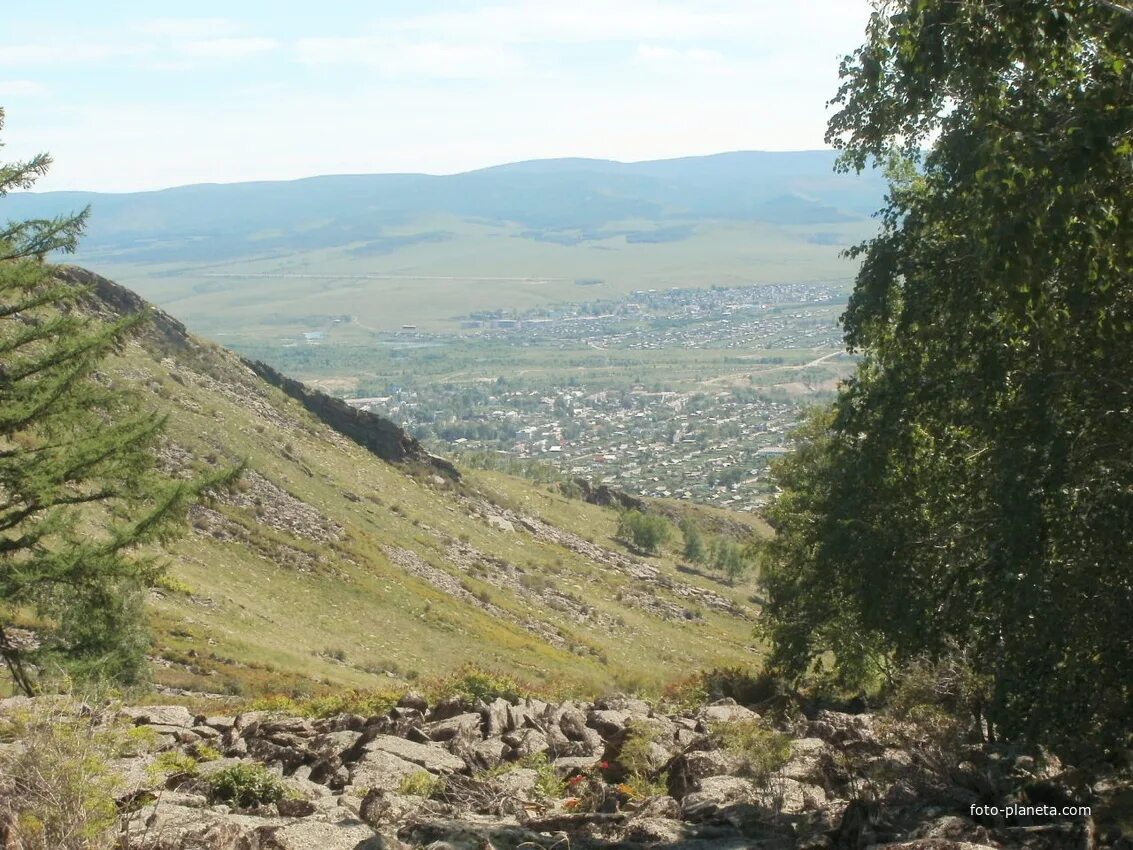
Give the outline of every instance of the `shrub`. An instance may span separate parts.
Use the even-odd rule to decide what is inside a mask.
[[[635,510],[629,510],[620,514],[617,531],[617,536],[632,543],[636,547],[648,553],[655,553],[672,536],[672,525],[662,517],[645,513]]]
[[[583,491],[579,484],[574,481],[564,481],[557,484],[558,489],[565,498],[572,499],[581,499],[583,495]]]
[[[653,746],[659,739],[659,730],[647,722],[631,721],[626,725],[626,735],[618,755],[617,763],[624,773],[623,781],[617,786],[617,790],[629,797],[638,799],[655,796],[667,793],[667,773],[656,774],[657,768],[654,763]]]
[[[692,675],[670,683],[664,688],[664,698],[682,707],[694,707],[710,701],[730,698],[742,705],[751,705],[765,702],[786,695],[786,685],[769,672],[734,666],[700,671]]]
[[[474,703],[480,700],[487,702],[500,698],[513,702],[531,693],[532,689],[507,674],[487,670],[471,664],[463,666],[453,674],[439,681],[430,689],[436,699],[458,698],[469,703]]]
[[[990,699],[990,676],[977,673],[971,660],[960,651],[955,649],[940,659],[918,658],[905,664],[896,676],[896,684],[889,695],[889,706],[894,715],[909,719],[927,711],[942,711],[979,722],[982,711]]]
[[[962,652],[955,649],[940,659],[918,658],[906,663],[896,676],[896,683],[889,696],[889,705],[892,721],[886,726],[898,745],[914,753],[922,763],[943,776],[947,776],[955,764],[963,759],[963,752],[973,736],[982,738],[985,734],[983,711],[990,698],[990,676],[976,672],[972,663]]]
[[[160,776],[195,776],[198,772],[198,761],[193,757],[177,750],[170,750],[159,754],[149,768],[151,772]]]
[[[401,794],[431,798],[444,786],[445,782],[443,778],[423,770],[405,777],[400,783],[398,789]]]
[[[626,734],[616,760],[628,776],[635,777],[644,777],[653,771],[652,757],[652,746],[657,740],[659,731],[649,724],[638,721],[630,721],[626,727]]]
[[[277,802],[285,797],[285,787],[281,778],[262,765],[255,763],[238,763],[222,769],[208,776],[206,780],[210,798],[215,802],[227,803],[238,808],[250,808]]]
[[[110,762],[126,746],[128,729],[120,723],[99,723],[97,718],[74,716],[63,703],[45,706],[41,705],[7,719],[8,731],[21,745],[15,752],[0,754],[0,835],[5,823],[15,846],[28,850],[108,850],[116,845],[118,815],[114,800],[123,787],[122,778],[111,769]]]
[[[668,791],[668,772],[658,774],[656,780],[644,775],[634,775],[616,786],[617,791],[630,798],[638,800],[667,795]]]
[[[535,770],[536,774],[535,790],[542,796],[552,799],[559,799],[565,795],[567,788],[567,783],[559,777],[555,767],[548,759],[545,753],[536,753],[521,760],[520,766]]]
[[[223,753],[214,747],[206,743],[196,743],[193,748],[193,752],[198,762],[205,762],[216,761],[223,757]]]
[[[704,673],[697,673],[668,682],[662,690],[662,701],[667,705],[671,705],[679,709],[693,709],[708,701],[709,697],[704,681]]]
[[[758,784],[766,784],[772,776],[789,762],[792,755],[792,746],[790,736],[767,728],[759,720],[719,723],[710,732],[724,750],[744,760],[744,771]]]
[[[185,582],[167,573],[159,576],[155,582],[154,586],[176,595],[187,596],[193,595],[193,588]]]
[[[744,574],[750,567],[747,550],[744,546],[728,538],[718,538],[712,542],[711,551],[711,558],[714,568],[722,572],[728,577],[729,581],[734,582]]]

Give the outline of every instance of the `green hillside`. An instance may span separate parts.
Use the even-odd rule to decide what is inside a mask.
[[[508,669],[531,681],[595,690],[618,686],[650,687],[695,668],[754,660],[752,586],[730,586],[679,567],[673,554],[640,558],[614,539],[617,513],[501,474],[470,471],[457,481],[426,465],[392,466],[330,428],[251,371],[236,355],[186,334],[178,322],[160,313],[149,332],[119,355],[108,370],[112,379],[139,385],[171,418],[161,463],[175,475],[247,461],[247,471],[233,494],[191,512],[191,531],[172,550],[171,581],[152,595],[152,619],[158,638],[155,676],[160,684],[198,691],[241,693],[318,689],[321,683],[362,687],[442,673],[468,661]],[[706,528],[726,516],[733,534],[759,533],[758,520],[697,509]],[[99,288],[121,306],[132,302],[106,281]]]

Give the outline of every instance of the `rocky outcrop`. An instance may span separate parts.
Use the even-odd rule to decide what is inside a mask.
[[[447,460],[431,454],[414,438],[393,422],[370,412],[353,407],[345,402],[303,384],[280,373],[271,367],[259,361],[244,360],[245,364],[264,380],[275,386],[300,403],[326,425],[389,463],[416,462],[427,466],[450,480],[459,480],[461,476],[456,467]]]
[[[603,484],[593,486],[589,480],[582,478],[577,478],[573,481],[578,487],[582,498],[585,502],[604,507],[614,507],[629,510],[645,510],[647,506],[644,500]]]
[[[153,306],[136,293],[106,278],[78,266],[59,266],[55,274],[62,280],[87,288],[89,293],[84,302],[84,306],[97,314],[108,314],[112,317],[131,316],[140,313],[147,313],[149,318],[146,328],[148,332],[157,336],[169,347],[175,349],[194,349],[198,347],[184,324],[169,314]]]
[[[123,708],[120,721],[148,729],[155,750],[177,752],[176,759],[219,753],[223,757],[175,774],[154,773],[155,752],[123,760],[118,769],[130,779],[129,846],[138,850],[251,850],[255,848],[493,848],[567,845],[576,848],[767,848],[773,850],[1090,850],[1130,847],[1120,829],[1098,829],[1090,816],[974,816],[972,805],[1008,805],[1056,798],[1090,806],[1104,794],[1133,794],[1133,784],[1115,779],[1090,787],[1077,772],[1007,747],[967,746],[955,769],[940,773],[897,724],[871,716],[822,711],[811,717],[773,723],[727,700],[680,712],[664,712],[636,698],[612,697],[594,703],[449,699],[433,705],[409,694],[387,714],[370,717],[348,714],[312,719],[256,711],[230,716],[200,716],[178,705]],[[267,767],[288,789],[282,799],[240,810],[211,796],[209,776],[251,761]],[[771,759],[766,742],[788,740],[784,755]],[[29,700],[0,702],[0,710],[28,710]]]

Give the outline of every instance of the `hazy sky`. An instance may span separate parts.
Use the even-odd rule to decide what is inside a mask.
[[[57,164],[37,188],[119,190],[155,188],[189,183],[291,178],[318,174],[403,171],[447,173],[522,159],[568,156],[637,160],[745,149],[785,150],[822,147],[827,101],[836,89],[838,58],[860,44],[869,12],[868,0],[508,0],[473,2],[418,0],[250,0],[171,2],[165,0],[42,0],[6,8],[0,38],[0,104],[7,110],[4,161],[47,149]]]

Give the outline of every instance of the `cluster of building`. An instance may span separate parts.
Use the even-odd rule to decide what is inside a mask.
[[[564,382],[561,369],[552,384],[512,376],[391,388],[387,394],[349,401],[393,419],[442,451],[491,453],[513,460],[548,464],[567,477],[583,477],[641,495],[684,498],[746,511],[759,507],[772,491],[766,472],[771,459],[788,451],[788,433],[798,421],[803,406],[821,396],[818,390],[808,395],[806,379],[835,376],[845,363],[837,317],[844,305],[844,292],[834,281],[759,287],[641,291],[620,300],[468,319],[485,324],[463,338],[516,346],[518,363],[527,355],[521,350],[542,347],[580,351],[685,350],[728,350],[727,357],[717,357],[713,369],[728,361],[733,374],[698,382],[687,374],[669,381],[660,369],[652,371],[648,387],[627,375],[618,380],[605,373],[600,380],[583,369]]]

